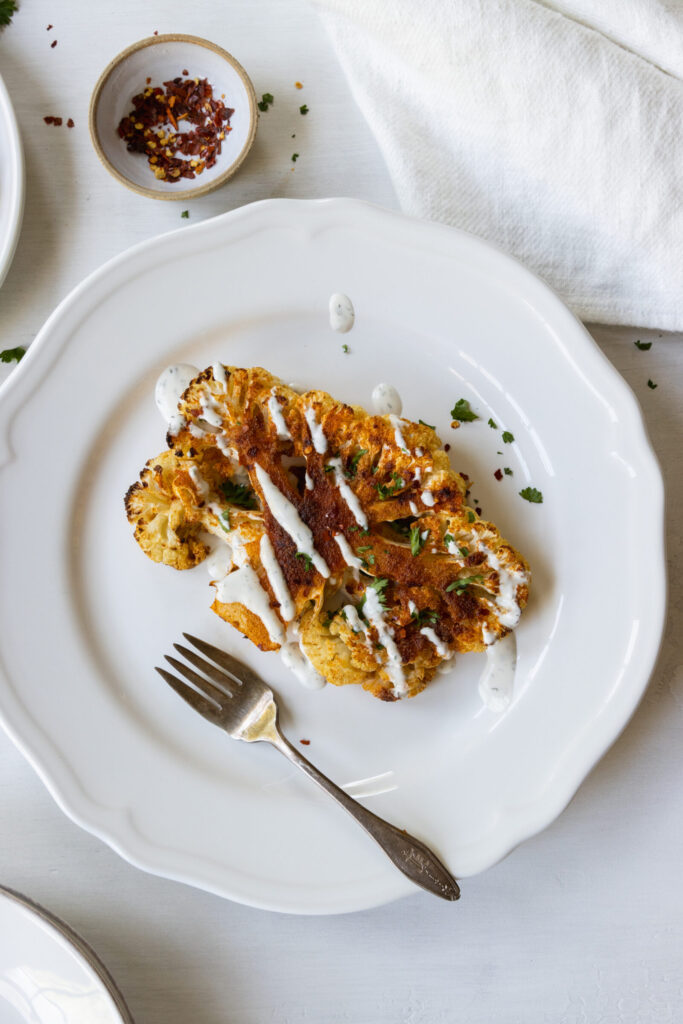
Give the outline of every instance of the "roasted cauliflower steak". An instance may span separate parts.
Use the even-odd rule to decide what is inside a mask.
[[[124,504],[138,544],[151,559],[177,569],[193,568],[221,543],[231,546],[227,572],[214,582],[213,610],[263,650],[278,650],[298,675],[341,686],[355,683],[386,702],[418,694],[442,664],[461,652],[481,651],[514,628],[527,601],[530,573],[524,558],[468,505],[469,481],[454,471],[433,428],[394,416],[372,415],[318,390],[299,394],[262,368],[239,368],[216,364],[198,374],[183,393],[167,439],[168,451],[149,461],[127,493]]]

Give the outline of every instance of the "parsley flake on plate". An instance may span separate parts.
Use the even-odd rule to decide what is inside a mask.
[[[504,431],[502,435],[502,439],[504,443],[508,444],[514,441],[514,435],[508,431]]]
[[[427,423],[423,420],[419,418],[418,423],[427,427],[428,427],[433,430],[436,430],[436,427]]]
[[[9,25],[18,8],[15,0],[0,0],[0,28]]]
[[[20,346],[10,349],[6,349],[0,352],[0,362],[9,363],[14,361],[18,362],[22,359],[26,352],[25,348]]]
[[[471,410],[469,401],[463,398],[460,398],[451,411],[451,419],[460,422],[468,422],[473,421],[479,418],[478,415]]]
[[[635,340],[634,344],[636,348],[642,351],[646,351],[650,349],[652,345],[652,342],[643,342],[639,340]]]
[[[411,554],[414,556],[418,556],[423,547],[427,536],[423,538],[418,524],[417,523],[410,528],[410,540]]]
[[[543,495],[539,490],[533,487],[526,487],[519,492],[520,496],[525,500],[531,503],[543,503]]]
[[[647,384],[648,388],[652,390],[656,389],[659,386],[650,379],[648,379]]]

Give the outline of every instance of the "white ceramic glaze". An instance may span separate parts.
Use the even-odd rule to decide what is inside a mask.
[[[126,185],[152,198],[187,200],[218,186],[237,170],[252,144],[258,119],[253,86],[242,66],[227,52],[198,37],[163,35],[143,40],[120,54],[104,72],[93,93],[90,115],[91,136],[100,157],[107,168]],[[207,78],[217,99],[224,97],[224,103],[235,110],[215,165],[193,179],[181,178],[177,184],[155,178],[144,155],[129,152],[117,132],[118,123],[131,111],[133,96],[144,91],[149,77],[153,86],[162,86],[164,82],[180,75],[186,69],[190,78]]]
[[[0,888],[0,1020],[5,1024],[133,1024],[122,997],[107,971],[92,950],[66,925],[43,908],[13,891]]]
[[[0,394],[0,710],[5,726],[66,812],[139,866],[260,907],[307,913],[341,912],[377,905],[409,892],[410,885],[336,807],[269,749],[234,743],[191,712],[159,680],[152,668],[184,629],[225,647],[270,679],[284,702],[283,724],[291,739],[310,738],[307,754],[331,777],[365,797],[369,807],[429,842],[458,876],[480,872],[553,820],[632,714],[645,688],[660,642],[665,603],[662,481],[633,395],[578,322],[546,286],[510,258],[467,234],[348,200],[270,201],[249,206],[133,248],[89,277],[57,308]],[[157,375],[169,363],[213,364],[218,360],[239,365],[261,364],[296,386],[325,388],[341,399],[369,407],[374,385],[387,380],[402,394],[405,417],[432,422],[451,447],[451,463],[475,480],[473,498],[529,560],[533,574],[531,599],[517,631],[517,664],[512,701],[502,714],[484,707],[477,689],[485,655],[460,656],[416,699],[387,705],[352,687],[306,691],[275,657],[258,651],[209,611],[211,596],[204,565],[182,574],[148,561],[134,542],[121,499],[145,461],[166,447],[153,393]],[[341,281],[358,311],[349,355],[328,323],[328,300]],[[481,418],[452,430],[450,409],[463,396]],[[530,505],[516,493],[527,484],[543,490],[544,504]],[[31,617],[16,596],[31,587]],[[501,464],[514,470],[499,483],[492,474]],[[501,430],[513,432],[514,444],[501,444]]]
[[[11,264],[19,237],[23,215],[24,201],[24,182],[25,176],[23,150],[17,122],[6,86],[0,76],[0,286]]]

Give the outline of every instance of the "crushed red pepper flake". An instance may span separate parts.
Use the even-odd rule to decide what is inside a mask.
[[[300,744],[305,745],[310,745],[310,740],[306,739],[300,739]]]
[[[60,117],[52,116],[45,116],[43,119],[46,124],[56,126],[61,126],[64,120]]]
[[[52,23],[51,25],[50,23],[46,28],[47,31],[50,31],[53,27]]]
[[[503,473],[499,467],[494,473],[494,477],[500,482],[503,478]]]
[[[75,126],[72,118],[69,118],[67,121],[67,126],[68,128],[72,128]]]
[[[206,78],[184,79],[179,76],[163,83],[164,88],[148,85],[146,89],[132,98],[133,108],[118,124],[118,135],[126,142],[128,151],[145,155],[156,178],[175,183],[182,178],[193,179],[215,163],[227,133],[231,131],[230,120],[235,111],[213,96],[213,88]],[[179,123],[182,119],[194,127],[184,132],[179,131]]]
[[[296,81],[295,83],[295,87],[298,89],[302,89],[303,87],[303,83]]]
[[[55,48],[57,46],[58,40],[55,39],[50,45],[51,48]]]
[[[158,31],[159,30],[154,30],[153,33],[153,35],[157,36],[159,34]]]
[[[481,507],[477,506],[475,508],[476,515],[480,516],[482,515],[482,511]]]
[[[449,452],[451,447],[448,443],[444,445],[444,450],[447,452]]]

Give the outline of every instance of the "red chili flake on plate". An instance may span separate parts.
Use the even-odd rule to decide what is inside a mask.
[[[61,117],[51,116],[47,116],[43,118],[43,119],[46,124],[56,126],[61,126],[63,122]]]
[[[57,46],[57,42],[59,42],[55,39],[50,45],[51,48],[55,48]]]
[[[68,128],[72,128],[75,126],[72,118],[69,118],[67,121],[67,126]]]
[[[54,123],[55,118],[52,116],[45,116],[43,119],[46,124],[50,125]]]
[[[182,75],[187,76],[189,75],[189,71],[187,69],[183,69],[181,73]]]
[[[468,475],[468,474],[465,473],[461,471],[460,474],[460,475],[464,480],[468,480],[470,479]]]
[[[145,81],[146,81],[146,85],[149,85],[151,82],[151,77],[147,77]]]
[[[50,23],[46,28],[47,31],[50,31],[53,27],[52,23],[51,25]]]
[[[300,744],[305,745],[310,745],[310,740],[306,739],[300,739]]]
[[[500,482],[503,478],[503,474],[500,468],[498,468],[494,473],[494,477]]]
[[[479,506],[475,507],[475,511],[478,516],[481,516],[482,514],[482,510]]]
[[[444,449],[446,452],[450,451],[451,446],[448,443],[444,445]]]
[[[304,84],[298,81],[296,82],[295,83],[295,87],[298,89],[302,89]]]
[[[230,120],[235,111],[213,96],[213,88],[206,78],[184,79],[179,76],[158,86],[150,86],[132,99],[133,109],[118,124],[118,135],[126,142],[128,151],[145,155],[151,170],[158,179],[173,183],[183,178],[193,179],[215,164],[227,133],[231,131]],[[189,130],[182,131],[179,124],[184,120]]]
[[[154,36],[157,36],[158,34],[158,30],[154,30],[153,33]]]

